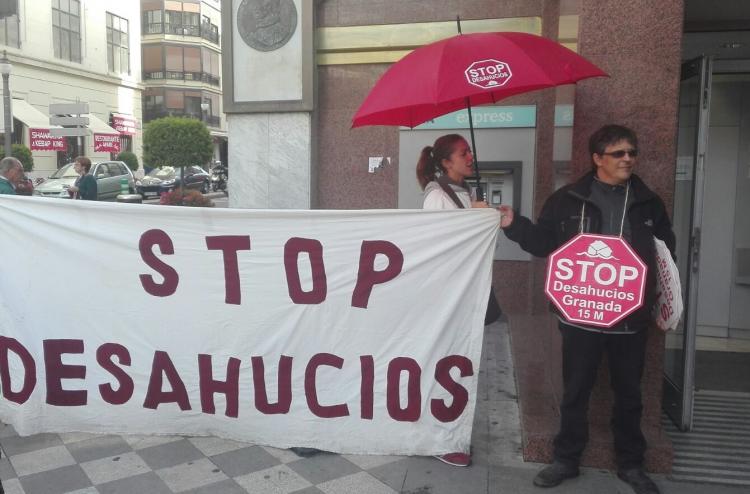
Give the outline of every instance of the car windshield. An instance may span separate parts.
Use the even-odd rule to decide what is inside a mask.
[[[161,179],[162,180],[175,178],[175,171],[174,167],[159,167],[161,168],[156,168],[149,172],[148,176]]]
[[[65,165],[50,176],[51,179],[70,178],[76,178],[80,175],[75,171],[73,162]]]

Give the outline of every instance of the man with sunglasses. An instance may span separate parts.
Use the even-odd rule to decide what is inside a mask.
[[[674,257],[675,237],[663,202],[634,172],[638,152],[636,135],[631,129],[618,125],[607,125],[596,131],[588,141],[593,169],[574,183],[560,188],[547,199],[536,224],[527,218],[516,214],[509,206],[501,206],[501,225],[507,237],[516,242],[526,251],[538,257],[545,257],[579,233],[590,233],[622,236],[648,266],[644,303],[642,307],[612,327],[602,328],[569,322],[560,315],[558,325],[562,338],[563,397],[560,406],[560,429],[554,441],[553,463],[540,471],[534,479],[534,485],[541,487],[554,487],[567,479],[579,476],[579,463],[588,439],[588,404],[603,353],[607,353],[614,399],[611,423],[619,477],[631,486],[637,494],[659,494],[658,486],[644,473],[643,465],[646,442],[641,430],[642,402],[640,385],[644,367],[647,338],[651,324],[651,311],[656,299],[656,274],[654,237],[663,239]]]

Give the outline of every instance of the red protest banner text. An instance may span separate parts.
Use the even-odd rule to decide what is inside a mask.
[[[283,256],[289,296],[295,304],[314,305],[325,301],[327,293],[327,283],[322,244],[316,239],[293,237],[286,242]],[[351,298],[351,306],[366,309],[375,288],[392,280],[401,273],[404,261],[403,251],[391,242],[380,240],[362,241],[356,279]],[[170,236],[164,230],[152,229],[143,233],[139,241],[139,250],[144,263],[158,273],[158,281],[150,274],[139,274],[142,288],[152,296],[166,297],[176,293],[180,279],[179,273],[155,253],[157,247],[162,256],[175,254],[175,247]],[[251,237],[246,235],[205,236],[207,251],[221,251],[225,285],[225,304],[240,305],[242,297],[238,256],[240,251],[251,251]],[[308,292],[302,289],[297,259],[301,256],[310,259],[310,267],[313,274],[313,286]],[[387,265],[381,269],[376,269],[376,259],[378,255],[387,260]]]
[[[54,137],[50,135],[49,129],[30,128],[29,131],[30,150],[35,151],[67,151],[67,143],[64,137]]]
[[[332,387],[319,374],[319,370],[327,367],[341,370],[354,365],[362,378],[359,387],[360,399],[351,404],[363,420],[373,420],[375,407],[384,407],[391,420],[416,423],[425,413],[442,422],[452,422],[459,418],[468,404],[469,392],[453,376],[467,377],[475,374],[471,360],[463,355],[448,355],[437,361],[433,368],[425,369],[411,357],[394,357],[385,365],[386,383],[384,402],[378,403],[374,387],[376,367],[373,355],[362,355],[356,360],[347,360],[332,353],[318,353],[303,361],[292,356],[280,355],[277,360],[261,355],[250,356],[249,363],[237,357],[216,357],[209,354],[196,354],[194,367],[187,372],[178,370],[174,356],[165,351],[153,351],[149,373],[145,368],[130,369],[134,361],[129,348],[119,343],[106,342],[93,349],[81,339],[46,339],[42,341],[43,356],[35,359],[30,350],[16,339],[0,336],[0,379],[3,399],[22,405],[28,400],[37,386],[43,386],[46,404],[64,407],[78,407],[89,405],[89,394],[96,394],[109,405],[124,405],[136,397],[144,396],[142,407],[155,410],[164,405],[175,404],[184,412],[199,407],[203,414],[217,414],[215,395],[223,395],[225,417],[236,418],[240,416],[240,403],[251,402],[244,395],[253,394],[255,410],[265,415],[288,414],[293,400],[293,380],[305,382],[302,391],[310,414],[322,418],[346,417],[352,414],[348,403],[322,404],[321,390]],[[452,397],[429,399],[429,411],[423,409],[422,389],[424,380],[434,379]],[[97,366],[109,374],[109,380],[94,386],[80,386],[87,376],[86,352],[90,361],[95,358]],[[188,388],[199,390],[199,404],[190,398]],[[225,374],[214,370],[214,359],[225,365]],[[240,373],[240,368],[252,368],[252,379]],[[404,397],[400,385],[403,374],[407,384]],[[11,359],[14,364],[15,382],[11,378]],[[40,381],[38,367],[44,369],[44,379]],[[271,390],[269,384],[275,384],[276,389]]]

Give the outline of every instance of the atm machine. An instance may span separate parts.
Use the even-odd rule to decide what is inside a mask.
[[[485,194],[485,199],[491,207],[495,208],[501,205],[510,205],[516,210],[520,209],[520,203],[522,179],[522,161],[504,161],[502,162],[480,162],[479,166],[481,178],[480,183]]]

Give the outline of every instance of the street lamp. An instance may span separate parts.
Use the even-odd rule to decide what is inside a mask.
[[[12,66],[7,58],[6,52],[4,50],[2,57],[0,60],[0,74],[2,74],[3,84],[4,127],[4,151],[6,157],[10,157],[12,153],[11,139],[12,129],[11,98],[9,83],[9,77],[12,70]]]

